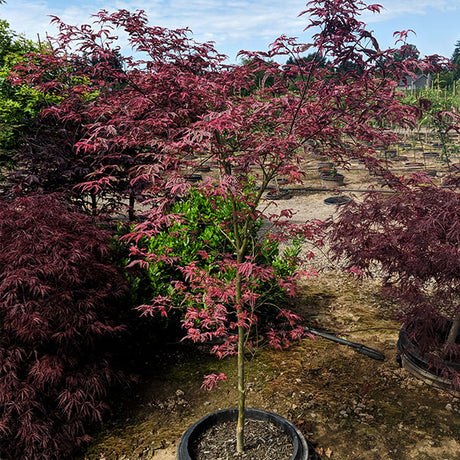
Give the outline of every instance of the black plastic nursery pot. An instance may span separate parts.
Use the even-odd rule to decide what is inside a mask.
[[[318,170],[319,175],[333,175],[337,174],[337,170],[335,167],[331,167],[325,166],[327,167],[319,167]]]
[[[193,182],[191,183],[200,182],[202,179],[202,175],[198,174],[191,173],[193,174],[185,174],[184,177],[188,182]]]
[[[421,353],[416,341],[412,339],[407,329],[407,325],[403,325],[400,330],[397,344],[398,358],[401,366],[405,368],[408,372],[432,386],[442,389],[457,392],[460,390],[454,387],[453,382],[447,377],[455,373],[460,373],[460,362],[443,361],[441,366],[434,366],[427,355]],[[440,334],[447,336],[447,332],[452,322],[449,321],[445,331],[440,331]],[[460,333],[455,340],[460,344]]]
[[[331,197],[324,199],[324,203],[330,205],[342,205],[346,204],[351,201],[352,201],[352,198],[347,196],[334,196],[332,197]]]
[[[332,183],[335,185],[344,185],[344,175],[340,174],[336,173],[338,174],[323,174],[320,176],[321,180],[322,180],[328,183]]]
[[[201,419],[187,429],[181,438],[178,446],[176,456],[177,460],[196,460],[192,454],[191,447],[196,439],[203,433],[212,426],[221,423],[237,419],[238,413],[238,408],[230,408],[211,413]],[[245,408],[245,415],[246,419],[255,420],[270,423],[282,429],[289,437],[292,441],[293,449],[293,453],[289,460],[307,460],[310,458],[308,445],[304,437],[298,428],[292,423],[286,419],[276,414],[263,410],[252,408]]]
[[[409,169],[420,169],[424,167],[424,164],[420,162],[407,162],[406,164],[405,162],[405,167]]]
[[[290,199],[292,196],[291,190],[287,189],[272,189],[267,192],[266,197],[267,199],[274,200]]]

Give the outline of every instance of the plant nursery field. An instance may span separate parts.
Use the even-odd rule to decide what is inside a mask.
[[[304,324],[371,347],[384,353],[385,361],[377,361],[356,352],[351,348],[320,338],[302,340],[283,353],[264,347],[255,352],[258,359],[248,356],[248,388],[247,405],[275,412],[293,421],[306,436],[314,459],[361,460],[454,460],[460,458],[460,401],[456,396],[430,386],[412,376],[398,364],[396,345],[400,325],[395,314],[395,306],[380,295],[379,278],[358,280],[342,272],[341,267],[331,262],[324,250],[313,249],[317,256],[312,262],[319,275],[303,281],[300,293],[293,302],[292,309],[302,315]],[[163,350],[152,355],[150,375],[143,377],[135,399],[120,401],[117,412],[81,458],[86,460],[158,459],[173,460],[180,436],[192,423],[212,411],[233,406],[236,399],[235,357],[220,361],[207,355],[208,348],[172,342]],[[306,178],[303,185],[292,191],[291,199],[277,201],[275,206],[295,209],[294,220],[325,219],[340,212],[341,206],[326,204],[324,200],[340,194],[359,201],[363,190],[385,188],[358,163],[352,163],[349,170],[343,170],[345,184],[333,190],[319,179],[315,159],[305,164]],[[422,155],[431,147],[423,144],[419,151],[399,145],[397,156],[409,156],[425,168],[438,170],[432,180],[441,181],[446,168],[437,158]],[[229,379],[210,392],[200,389],[203,376],[210,372],[225,372]],[[414,171],[398,160],[391,163],[392,170],[410,174]]]

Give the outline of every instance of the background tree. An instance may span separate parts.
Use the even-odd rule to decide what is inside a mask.
[[[286,66],[301,66],[308,67],[310,63],[314,63],[315,66],[320,67],[325,67],[326,63],[326,58],[317,53],[310,53],[305,56],[301,56],[297,62],[291,55],[286,62]]]
[[[454,81],[458,81],[460,78],[460,40],[459,40],[455,43],[455,47],[451,58],[452,65],[453,63],[455,66],[453,77]]]
[[[393,60],[397,62],[402,62],[408,59],[413,59],[418,60],[420,57],[420,53],[416,46],[412,44],[405,44],[405,45],[395,52],[393,56]]]
[[[8,23],[4,20],[0,20],[0,167],[11,167],[13,163],[14,152],[18,147],[24,130],[27,123],[36,113],[39,96],[37,92],[26,86],[12,86],[8,78],[15,64],[24,59],[27,53],[39,51],[39,45],[27,39],[11,30]]]

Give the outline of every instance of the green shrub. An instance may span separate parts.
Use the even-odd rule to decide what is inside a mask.
[[[220,224],[229,220],[232,212],[231,203],[220,197],[207,197],[197,190],[193,190],[187,197],[177,201],[171,208],[171,215],[178,216],[174,223],[160,233],[148,239],[143,237],[137,244],[137,249],[144,249],[148,255],[154,255],[154,261],[150,261],[141,268],[127,269],[126,274],[130,287],[132,306],[137,306],[150,302],[152,298],[162,296],[171,298],[176,305],[180,305],[184,299],[174,287],[173,281],[185,282],[184,276],[180,268],[193,262],[201,269],[214,276],[228,281],[236,274],[230,271],[219,273],[219,262],[234,251],[231,243],[232,233],[225,234]],[[258,239],[257,234],[264,222],[261,218],[251,229],[254,244],[252,255],[258,263],[272,268],[279,277],[292,275],[297,267],[294,261],[300,250],[300,242],[296,241],[293,246],[281,253],[278,242],[268,238]],[[259,303],[270,305],[283,303],[286,296],[284,290],[276,283],[269,281],[260,281],[257,290]],[[128,245],[123,240],[129,230],[120,225],[116,241],[123,265],[128,265],[136,260],[129,256]]]

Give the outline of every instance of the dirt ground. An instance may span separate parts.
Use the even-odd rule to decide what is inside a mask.
[[[331,332],[339,336],[381,350],[387,359],[378,361],[357,353],[351,348],[320,338],[302,340],[283,353],[264,347],[248,357],[246,369],[248,386],[247,405],[275,412],[294,422],[307,438],[314,459],[359,460],[460,460],[460,398],[430,386],[412,376],[397,364],[396,345],[400,325],[394,316],[394,306],[379,295],[378,280],[357,280],[343,273],[322,252],[317,252],[316,266],[320,272],[319,276],[303,281],[301,292],[291,306],[303,316],[306,325]],[[152,351],[152,373],[139,386],[134,399],[121,402],[117,412],[95,439],[80,460],[128,460],[141,459],[173,460],[180,436],[194,422],[212,411],[235,406],[236,392],[235,362],[233,358],[220,361],[209,356],[205,347],[199,349],[182,344],[172,344],[162,352]],[[340,211],[339,206],[325,204],[324,199],[339,192],[358,200],[361,192],[351,192],[375,185],[375,180],[357,165],[351,166],[355,169],[346,172],[345,185],[334,191],[296,191],[290,200],[279,201],[276,205],[298,210],[295,219],[326,218]],[[225,372],[229,379],[210,392],[200,389],[203,376],[212,372]],[[314,188],[325,187],[318,178],[313,162],[307,170],[306,186]]]
[[[306,323],[319,329],[328,330],[349,340],[367,345],[384,353],[386,361],[377,361],[357,353],[351,348],[321,338],[305,339],[282,353],[266,348],[259,350],[247,363],[248,385],[248,406],[276,412],[294,422],[306,436],[315,459],[366,460],[460,460],[460,400],[446,392],[430,387],[400,368],[396,360],[396,345],[399,324],[391,315],[392,307],[379,297],[376,286],[351,279],[346,275],[330,272],[305,282],[295,306],[304,316]],[[170,347],[165,355],[151,358],[161,370],[141,385],[134,401],[124,406],[124,412],[111,421],[91,446],[85,457],[89,460],[154,459],[173,460],[178,441],[183,431],[195,421],[212,411],[235,406],[236,392],[235,360],[216,361],[200,350],[181,345]],[[211,392],[200,389],[203,375],[208,372],[225,372],[230,379]]]

